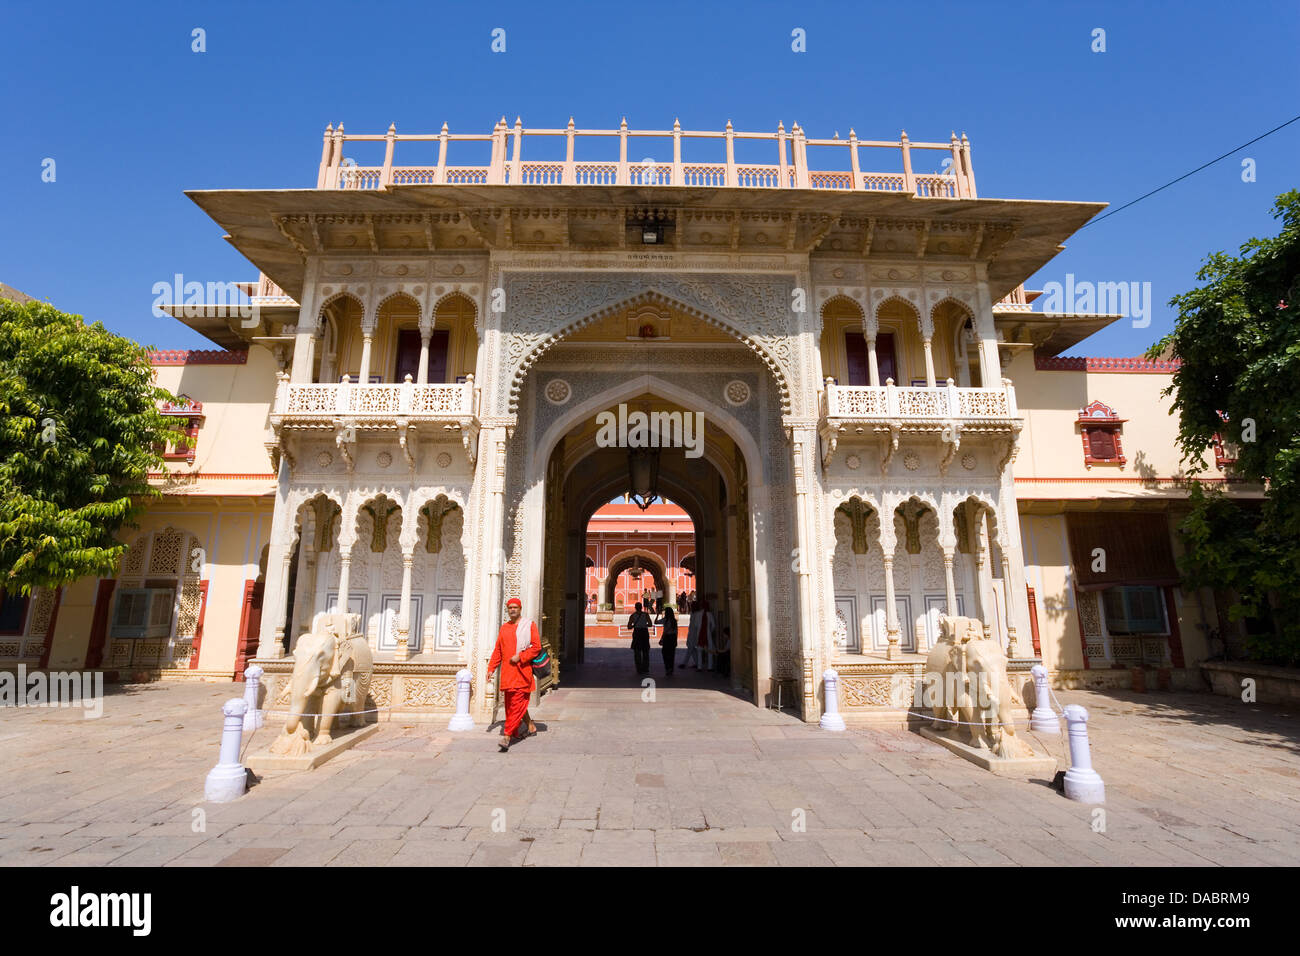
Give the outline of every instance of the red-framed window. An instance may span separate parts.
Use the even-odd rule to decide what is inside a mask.
[[[191,399],[185,395],[179,395],[177,402],[164,402],[159,410],[163,415],[179,419],[179,429],[187,438],[184,443],[169,441],[161,453],[165,461],[184,461],[190,464],[194,462],[196,453],[198,432],[204,417],[202,403]]]
[[[1099,401],[1094,401],[1080,411],[1078,418],[1083,447],[1085,465],[1089,468],[1097,464],[1123,465],[1126,461],[1122,445],[1122,426],[1126,420],[1119,417],[1114,409]]]

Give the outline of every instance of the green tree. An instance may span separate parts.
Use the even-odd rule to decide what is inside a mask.
[[[174,398],[154,384],[147,348],[43,303],[20,304],[0,298],[0,585],[9,593],[29,593],[34,586],[57,587],[87,575],[113,575],[126,546],[117,541],[117,532],[135,518],[148,498],[159,494],[147,481],[149,470],[162,467],[159,451],[169,440],[177,445],[184,437],[159,410],[159,402]]]
[[[1191,512],[1180,528],[1188,547],[1183,566],[1189,585],[1216,587],[1237,594],[1229,618],[1267,621],[1250,636],[1250,649],[1257,658],[1283,664],[1300,664],[1300,190],[1279,195],[1272,211],[1283,227],[1277,237],[1249,240],[1235,257],[1220,251],[1208,257],[1196,277],[1203,284],[1170,300],[1180,313],[1174,331],[1150,348],[1149,357],[1166,356],[1182,361],[1166,394],[1174,396],[1171,411],[1179,416],[1178,442],[1189,476]],[[1237,447],[1233,476],[1266,485],[1263,507],[1253,508],[1198,483],[1217,434]]]

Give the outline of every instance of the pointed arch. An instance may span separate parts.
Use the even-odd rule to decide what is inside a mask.
[[[653,280],[648,280],[644,289],[632,295],[614,295],[602,305],[573,318],[550,333],[531,335],[532,342],[520,353],[509,383],[507,405],[510,413],[516,413],[524,382],[531,368],[554,346],[577,331],[626,309],[652,304],[673,309],[709,325],[742,343],[754,353],[774,377],[783,414],[791,414],[792,405],[793,373],[787,369],[788,356],[780,353],[789,346],[773,341],[773,337],[759,337],[741,330],[741,323],[728,321],[711,312],[693,305],[676,296],[656,288]],[[791,330],[782,328],[780,339]]]

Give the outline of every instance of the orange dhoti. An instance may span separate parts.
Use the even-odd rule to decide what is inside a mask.
[[[503,694],[505,706],[505,717],[503,733],[507,738],[512,738],[516,735],[523,717],[528,708],[530,697],[530,692],[526,690],[504,689]]]

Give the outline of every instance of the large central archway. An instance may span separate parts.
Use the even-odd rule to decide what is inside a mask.
[[[731,687],[751,695],[758,679],[756,665],[752,572],[742,557],[750,552],[735,539],[743,532],[729,503],[736,501],[746,477],[737,446],[724,432],[707,439],[703,455],[689,459],[682,448],[660,449],[656,492],[671,499],[688,514],[693,529],[696,560],[695,590],[708,603],[719,628],[729,627],[732,641]],[[586,573],[586,533],[593,514],[614,497],[628,492],[630,484],[628,448],[600,447],[594,416],[583,415],[553,445],[547,467],[548,487],[545,527],[545,556],[540,584],[542,613],[548,621],[556,620],[562,671],[581,667],[587,658],[586,621],[583,596]],[[628,406],[672,413],[688,411],[651,391],[624,398]],[[634,548],[610,564],[610,576],[634,559]]]
[[[804,671],[796,590],[801,585],[793,564],[796,513],[790,493],[793,465],[782,413],[787,399],[783,381],[750,347],[723,327],[661,305],[653,316],[645,303],[624,310],[606,309],[600,322],[581,323],[526,367],[526,377],[514,387],[519,409],[504,457],[503,514],[500,600],[517,594],[541,618],[544,640],[570,660],[581,660],[584,601],[584,524],[596,507],[628,491],[628,449],[597,446],[596,415],[645,402],[654,410],[704,416],[704,443],[688,458],[681,449],[663,449],[659,491],[685,508],[697,530],[695,590],[716,600],[713,610],[731,627],[733,675],[758,705],[777,698],[775,681],[785,681],[787,699]]]

